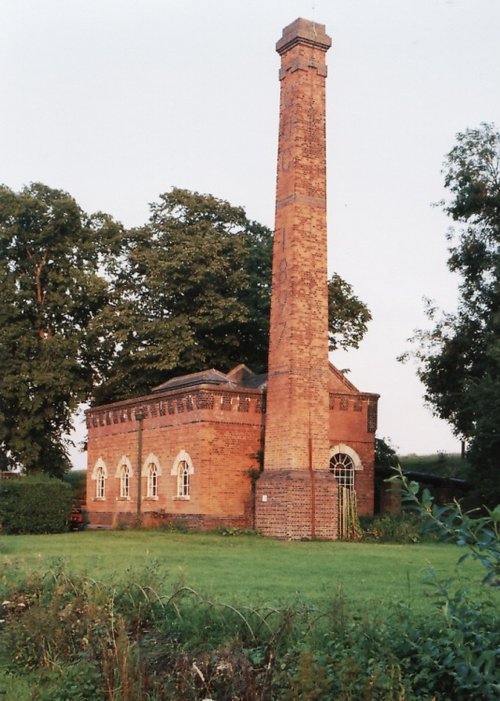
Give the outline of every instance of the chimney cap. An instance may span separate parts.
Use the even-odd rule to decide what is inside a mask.
[[[332,44],[331,38],[326,34],[325,25],[301,18],[297,18],[296,20],[284,28],[282,38],[276,43],[276,51],[281,55],[297,44],[300,43],[316,47],[326,52]]]

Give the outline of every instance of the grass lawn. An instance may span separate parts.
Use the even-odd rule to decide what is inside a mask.
[[[283,608],[288,604],[303,603],[317,606],[320,614],[315,622],[319,621],[326,611],[337,613],[339,587],[344,593],[349,613],[362,611],[377,612],[386,620],[385,611],[398,602],[410,603],[417,621],[436,616],[435,603],[423,581],[430,567],[442,578],[456,573],[456,563],[463,551],[451,545],[435,544],[398,545],[394,544],[328,542],[286,542],[251,536],[229,536],[153,531],[89,531],[45,536],[0,536],[0,598],[7,594],[7,588],[30,572],[63,569],[65,573],[85,574],[98,581],[148,584],[159,593],[168,595],[181,581],[212,601],[234,605],[242,612],[246,607],[259,608],[268,604]],[[20,701],[55,698],[52,693],[57,680],[57,671],[44,668],[31,671],[25,668],[14,669],[0,656],[0,690],[6,692],[5,698]],[[474,592],[480,592],[480,580],[484,573],[477,563],[466,561],[459,569],[460,576],[466,578]],[[205,631],[210,619],[196,605],[197,599],[193,598],[193,612],[193,625],[189,617],[183,618],[197,630]],[[230,606],[212,607],[219,611],[227,611]]]
[[[454,546],[439,544],[423,544],[409,545],[331,542],[287,542],[248,536],[223,536],[212,534],[186,534],[155,531],[89,531],[80,533],[40,536],[5,536],[0,539],[0,584],[34,570],[47,570],[61,563],[66,572],[84,572],[95,579],[111,581],[121,577],[144,582],[144,570],[149,569],[152,585],[168,592],[180,580],[204,595],[222,601],[254,605],[269,603],[282,604],[298,599],[315,604],[327,600],[341,587],[347,598],[357,604],[380,607],[399,601],[411,602],[417,610],[430,610],[429,590],[422,582],[431,566],[439,576],[449,576],[455,572],[455,564],[463,551]],[[466,562],[460,569],[460,574],[470,580],[471,586],[478,589],[482,571],[476,563]]]

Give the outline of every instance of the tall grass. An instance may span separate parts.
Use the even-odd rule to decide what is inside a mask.
[[[415,613],[409,605],[400,604],[379,611],[369,606],[354,605],[338,590],[317,606],[298,599],[286,606],[235,604],[207,597],[181,583],[165,589],[161,572],[153,565],[141,573],[135,573],[119,584],[103,583],[87,576],[68,575],[63,568],[28,575],[16,584],[3,608],[5,619],[1,632],[0,658],[3,662],[3,679],[20,683],[10,685],[18,701],[196,701],[209,698],[215,701],[286,701],[334,699],[341,701],[428,701],[432,698],[477,701],[495,698],[494,651],[500,640],[493,610],[459,601],[461,619],[445,615],[434,605],[433,617]],[[471,677],[455,675],[457,633],[462,637],[464,649],[480,665]],[[25,695],[26,677],[34,686],[31,695]]]

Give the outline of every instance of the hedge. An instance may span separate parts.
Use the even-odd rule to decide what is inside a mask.
[[[60,480],[44,476],[31,476],[12,480],[0,481],[0,523],[5,534],[41,534],[62,532],[68,530],[68,520],[71,508],[72,498],[72,488]]]

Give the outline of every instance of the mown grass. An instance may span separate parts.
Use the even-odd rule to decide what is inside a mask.
[[[148,568],[155,572],[167,589],[181,580],[206,596],[241,604],[284,603],[299,599],[313,604],[329,600],[341,588],[347,598],[354,603],[384,607],[399,601],[409,602],[418,611],[432,608],[423,581],[430,567],[441,577],[454,574],[456,562],[463,552],[454,546],[439,544],[398,545],[394,544],[327,542],[285,542],[250,536],[224,536],[213,534],[186,534],[156,531],[89,531],[80,533],[40,536],[8,536],[1,539],[3,546],[0,550],[0,582],[20,578],[33,570],[44,571],[61,565],[69,573],[82,573],[101,581],[126,581]],[[477,564],[470,562],[461,566],[460,575],[470,580],[471,586],[479,589],[480,572]]]

